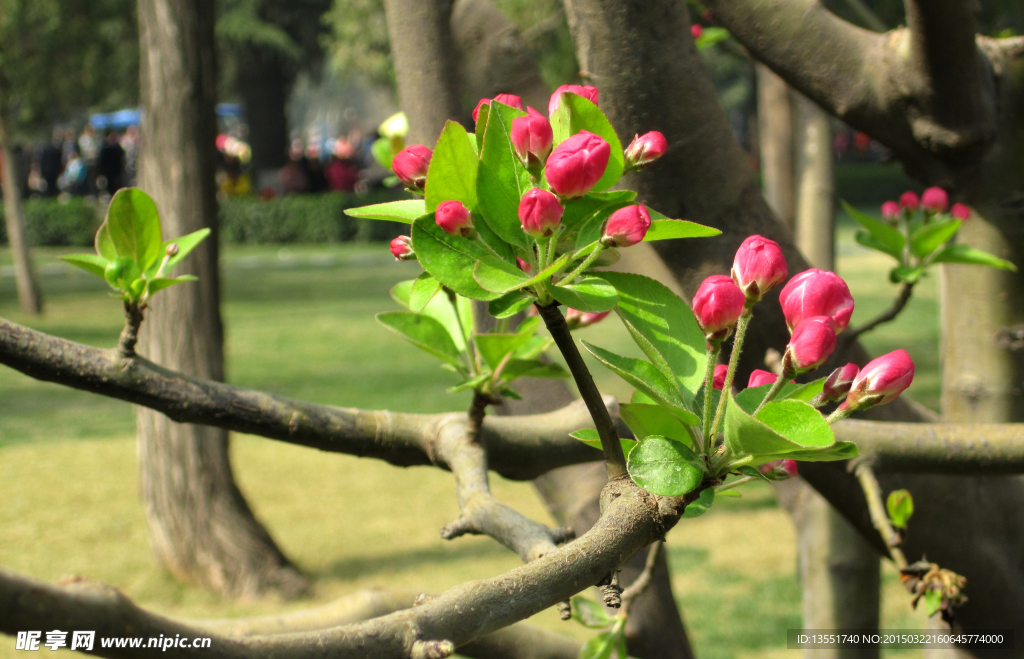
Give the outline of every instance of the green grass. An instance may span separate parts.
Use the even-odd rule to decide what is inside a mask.
[[[234,438],[233,460],[240,485],[256,511],[285,550],[316,583],[312,600],[285,604],[272,598],[248,602],[225,601],[201,589],[177,583],[155,566],[146,542],[144,515],[137,497],[133,412],[126,404],[36,381],[5,368],[0,373],[0,566],[54,582],[72,573],[115,585],[141,604],[167,614],[197,617],[236,616],[304,608],[367,586],[392,586],[438,592],[466,580],[497,575],[519,564],[517,558],[485,537],[440,541],[437,529],[458,514],[450,475],[429,468],[400,469],[375,461],[327,454],[245,436]],[[469,398],[443,393],[455,376],[439,369],[436,362],[375,324],[374,313],[396,308],[386,292],[397,281],[417,275],[416,264],[395,264],[383,245],[348,246],[228,247],[223,268],[229,380],[234,383],[330,404],[424,412],[464,409]],[[792,525],[767,486],[754,485],[739,500],[725,500],[704,517],[686,521],[668,534],[673,583],[700,658],[785,657],[785,629],[799,624],[800,600]],[[60,266],[54,257],[68,250],[37,251],[48,311],[38,320],[18,313],[12,277],[0,274],[0,316],[90,345],[113,346],[121,326],[119,306],[96,279]],[[866,341],[875,352],[906,346],[920,366],[912,394],[926,404],[938,404],[937,324],[934,282],[926,282],[905,315]],[[842,225],[839,268],[857,297],[856,324],[886,307],[896,290],[885,281],[886,261],[851,245],[849,227]],[[885,580],[884,627],[921,626],[890,569]],[[498,497],[538,520],[551,521],[529,484],[496,480]],[[613,319],[583,331],[584,338],[611,349],[637,354],[627,334]],[[536,616],[535,623],[584,639],[588,632],[548,611]],[[601,390],[625,399],[630,388],[600,367],[593,366]],[[0,638],[0,657],[14,656],[12,638]],[[9,254],[0,251],[0,267],[9,264]]]

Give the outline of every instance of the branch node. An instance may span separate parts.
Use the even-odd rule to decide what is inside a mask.
[[[441,537],[446,540],[450,540],[467,534],[474,535],[478,535],[482,533],[475,523],[465,517],[460,516],[459,518],[443,526],[440,531]]]
[[[445,640],[432,640],[430,641],[416,641],[413,645],[410,655],[410,659],[445,659],[453,654],[455,650],[455,646],[451,641]]]
[[[565,600],[557,603],[557,609],[561,620],[566,621],[570,620],[572,616],[571,604],[569,600]]]
[[[414,597],[413,603],[413,607],[420,606],[424,604],[435,598],[434,597],[426,593],[421,592]]]
[[[557,527],[551,531],[551,536],[552,540],[556,545],[565,543],[573,540],[577,537],[573,529],[566,527]]]
[[[605,606],[612,608],[619,608],[622,603],[621,596],[623,591],[619,583],[619,570],[615,570],[601,582],[600,586]]]

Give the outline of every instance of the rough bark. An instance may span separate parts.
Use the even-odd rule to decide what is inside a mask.
[[[249,129],[248,138],[252,151],[251,167],[259,179],[259,173],[269,170],[276,170],[285,165],[288,159],[289,137],[286,105],[293,81],[280,54],[267,48],[243,47],[238,58],[238,90],[245,108],[246,119]]]
[[[457,66],[455,62],[451,22],[454,0],[385,0],[384,3],[400,102],[409,119],[408,143],[433,147],[447,119],[468,120],[468,113],[464,112],[459,88]]]
[[[144,141],[140,161],[140,187],[150,193],[160,210],[164,236],[179,236],[208,226],[214,231],[178,269],[178,274],[197,274],[199,282],[165,290],[151,303],[140,337],[140,350],[164,366],[213,380],[223,380],[223,329],[220,318],[214,158],[216,73],[214,54],[214,4],[192,0],[143,0],[139,6]],[[178,578],[198,583],[230,595],[253,596],[271,588],[295,596],[307,585],[252,514],[233,478],[229,461],[227,432],[218,428],[177,424],[148,409],[138,408],[140,489],[144,501],[151,545],[159,561]]]
[[[795,204],[794,239],[796,246],[812,266],[826,270],[834,270],[835,224],[835,179],[833,165],[833,149],[830,119],[819,107],[798,93],[792,92],[795,122],[794,137],[794,168]]]
[[[42,298],[29,247],[26,236],[20,186],[18,182],[17,163],[15,159],[8,127],[8,119],[3,107],[4,98],[0,90],[0,170],[0,184],[2,188],[5,222],[9,246],[15,266],[16,285],[19,303],[23,312],[30,315],[39,315],[42,311]]]

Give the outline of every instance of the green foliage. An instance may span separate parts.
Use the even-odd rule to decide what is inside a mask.
[[[714,503],[716,493],[714,488],[709,487],[701,491],[699,498],[687,505],[682,516],[684,518],[693,518],[698,517],[706,513]]]
[[[861,245],[890,256],[898,262],[890,272],[889,279],[894,283],[914,284],[924,277],[933,264],[944,262],[987,266],[1016,271],[1016,265],[988,253],[960,244],[953,243],[963,221],[941,214],[923,213],[923,218],[919,219],[902,212],[893,225],[879,220],[857,210],[844,201],[843,206],[847,214],[866,230],[857,232],[855,238]]]
[[[374,222],[350,210],[359,204],[371,202],[371,206],[363,206],[362,210],[372,209],[372,219],[384,219],[378,216],[390,213],[409,215],[423,201],[419,200],[405,200],[394,202],[395,193],[388,191],[360,195],[336,192],[304,195],[289,195],[267,200],[257,197],[228,197],[219,203],[220,238],[223,242],[253,244],[288,243],[335,243],[356,240],[388,240],[408,230],[391,223]],[[400,220],[395,217],[394,221],[411,222],[412,218]]]
[[[75,255],[64,257],[65,261],[107,281],[111,288],[119,292],[125,303],[143,309],[152,295],[175,284],[197,280],[195,276],[185,275],[174,278],[162,276],[165,271],[169,274],[175,264],[179,262],[210,234],[210,229],[203,229],[166,244],[162,239],[159,216],[154,202],[147,194],[136,188],[126,188],[118,191],[111,200],[106,218],[95,235],[96,255]]]
[[[901,529],[906,528],[908,522],[914,511],[914,506],[912,497],[909,491],[905,489],[900,489],[890,493],[887,499],[887,510],[890,521],[893,526]]]
[[[687,445],[661,436],[654,435],[644,438],[629,454],[627,464],[629,473],[636,483],[652,493],[664,496],[681,496],[697,488],[701,483],[705,474],[704,462]]]
[[[573,431],[570,436],[598,450],[602,450],[602,446],[599,435],[596,429],[590,428]],[[620,444],[625,456],[629,455],[638,442],[630,439],[620,439]]]
[[[333,68],[344,76],[360,73],[371,81],[392,86],[394,82],[394,72],[386,21],[384,11],[383,0],[335,0],[332,7],[322,18],[331,31],[323,40]]]

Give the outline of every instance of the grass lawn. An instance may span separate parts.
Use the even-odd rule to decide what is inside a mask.
[[[518,565],[518,559],[489,539],[468,537],[449,542],[438,539],[438,528],[458,514],[450,475],[428,468],[399,469],[375,461],[328,454],[246,436],[235,437],[232,457],[242,490],[284,549],[315,582],[313,599],[297,603],[225,601],[200,589],[176,583],[155,565],[147,545],[143,514],[137,495],[132,410],[126,404],[36,381],[0,367],[0,562],[0,566],[50,581],[75,574],[112,584],[142,605],[167,614],[192,617],[238,616],[304,608],[368,586],[398,587],[437,592],[469,579],[491,577]],[[439,369],[435,361],[384,330],[372,318],[376,312],[397,308],[386,295],[393,283],[417,275],[417,265],[393,262],[384,245],[228,247],[223,270],[230,382],[330,404],[424,412],[465,409],[469,396],[443,393],[455,376]],[[668,535],[675,589],[701,659],[785,656],[785,629],[800,625],[800,592],[796,576],[792,525],[767,486],[750,486],[740,500],[725,500],[704,517],[683,522]],[[48,310],[41,319],[28,319],[18,312],[7,252],[0,252],[0,316],[64,337],[99,346],[113,346],[122,323],[119,306],[91,276],[61,267],[53,249],[37,251]],[[920,367],[911,395],[935,408],[939,391],[936,287],[927,280],[903,316],[865,341],[875,353],[906,346]],[[855,324],[886,308],[896,290],[884,277],[888,264],[852,244],[850,227],[841,226],[839,271],[849,281],[858,303]],[[886,567],[883,628],[919,628],[924,618],[912,612],[892,570]],[[550,521],[530,485],[495,479],[497,496],[532,517]],[[587,339],[613,350],[636,351],[619,324],[609,322],[584,330]],[[537,615],[535,623],[583,639],[588,632],[548,611]],[[601,390],[626,398],[629,387],[598,367],[594,368]],[[13,638],[0,638],[0,657],[15,656]]]

